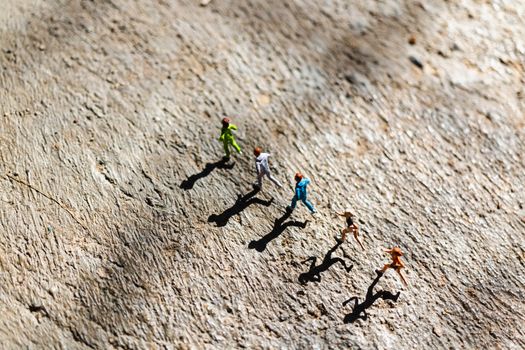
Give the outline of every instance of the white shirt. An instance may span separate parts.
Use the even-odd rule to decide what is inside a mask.
[[[268,159],[270,155],[269,153],[262,153],[256,158],[255,163],[256,161],[256,166],[257,174],[261,173],[261,172],[265,173],[269,173],[270,171],[269,166]]]

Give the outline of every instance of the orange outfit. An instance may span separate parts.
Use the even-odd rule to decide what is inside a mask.
[[[391,254],[392,262],[389,264],[385,264],[382,269],[377,272],[382,274],[388,270],[389,268],[393,268],[398,274],[402,280],[403,284],[408,285],[406,280],[402,274],[401,269],[405,267],[404,263],[401,260],[401,256],[403,256],[404,255],[399,247],[394,247],[394,248],[386,250],[385,251],[390,254]]]

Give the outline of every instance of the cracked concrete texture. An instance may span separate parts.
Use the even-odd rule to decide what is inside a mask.
[[[215,0],[202,7],[197,0],[74,0],[70,1],[4,0],[0,5],[1,234],[0,245],[0,344],[2,348],[250,348],[487,348],[518,349],[524,347],[525,226],[524,164],[525,122],[525,6],[515,1],[339,1]],[[401,291],[398,302],[379,300],[367,310],[368,319],[345,324],[344,317],[352,312],[352,303],[342,307],[342,302],[356,295],[362,301],[375,276],[374,270],[388,261],[382,249],[395,245],[402,247],[409,286],[404,288],[391,270],[382,277],[375,290]],[[318,265],[335,245],[334,237],[344,224],[333,212],[348,207],[356,214],[366,249],[362,252],[351,238],[331,254],[353,268],[347,272],[341,263],[330,265],[317,282],[300,283],[299,276],[309,271],[308,258],[316,256]],[[237,212],[236,200],[250,192],[255,177],[251,149],[256,145],[270,151],[273,174],[286,185],[281,191],[269,183],[221,227],[208,220],[212,216]],[[221,117],[228,115],[239,127],[238,140],[245,152],[228,167],[217,165],[223,151],[218,139]],[[320,213],[312,218],[301,205],[288,219],[282,217],[292,195],[292,175],[299,170],[312,179],[309,196]]]

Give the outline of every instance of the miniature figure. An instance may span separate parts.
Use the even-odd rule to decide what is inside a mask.
[[[404,285],[406,286],[408,285],[406,280],[402,274],[401,269],[405,267],[404,263],[401,260],[401,256],[403,256],[403,254],[400,248],[398,247],[393,247],[395,248],[385,250],[385,252],[391,254],[392,261],[393,262],[389,264],[385,264],[382,270],[376,270],[377,275],[383,275],[385,271],[389,268],[393,268],[399,275]]]
[[[281,183],[276,179],[272,176],[269,167],[268,158],[270,157],[270,153],[262,153],[262,149],[260,147],[256,147],[254,150],[256,168],[257,176],[257,182],[253,185],[260,190],[262,187],[262,179],[265,175],[276,185],[280,188],[282,187]]]
[[[310,181],[308,178],[303,178],[303,175],[300,173],[296,173],[295,178],[296,184],[295,189],[295,193],[290,206],[287,207],[287,210],[291,211],[295,209],[297,202],[297,200],[301,200],[305,206],[309,209],[312,215],[316,213],[316,211],[312,204],[307,200],[307,193],[306,188]]]
[[[341,239],[337,238],[335,239],[339,242],[344,242],[346,239],[346,234],[351,232],[352,234],[353,232],[354,237],[361,247],[363,249],[365,248],[364,247],[362,243],[359,239],[359,231],[358,226],[353,222],[353,218],[354,216],[348,209],[347,211],[340,213],[335,213],[340,216],[345,216],[346,220],[347,227],[341,230],[341,235],[342,233]]]
[[[226,154],[224,158],[226,159],[230,158],[230,153],[229,144],[237,151],[237,153],[242,154],[241,147],[237,144],[233,135],[232,130],[237,130],[238,128],[234,125],[229,122],[232,121],[228,118],[223,118],[222,122],[222,126],[221,133],[219,140],[223,142],[224,150]]]

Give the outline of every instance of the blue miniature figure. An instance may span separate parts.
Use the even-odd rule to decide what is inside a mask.
[[[316,213],[316,211],[312,204],[307,199],[307,192],[306,188],[310,181],[308,178],[303,178],[303,175],[300,173],[296,173],[295,177],[296,185],[295,190],[295,194],[292,200],[291,205],[286,208],[290,211],[296,208],[297,200],[301,200],[304,204],[310,211],[312,215]]]

